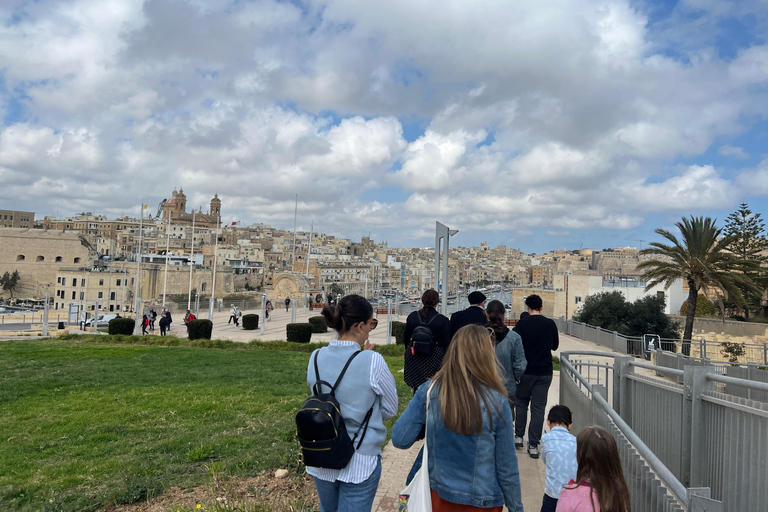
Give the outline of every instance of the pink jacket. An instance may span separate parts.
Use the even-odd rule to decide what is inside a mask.
[[[596,493],[592,493],[592,488],[587,484],[583,484],[573,489],[573,482],[562,489],[557,505],[556,512],[600,512],[599,500]],[[592,494],[592,499],[590,503],[590,494]]]

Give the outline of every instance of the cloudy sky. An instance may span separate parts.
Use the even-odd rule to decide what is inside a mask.
[[[152,209],[176,187],[183,187],[191,207],[206,206],[216,191],[222,199],[223,221],[261,222],[292,229],[295,194],[299,196],[299,227],[355,238],[368,234],[398,246],[432,245],[436,220],[460,231],[451,244],[469,246],[484,240],[529,252],[565,248],[647,245],[656,227],[668,227],[683,215],[712,215],[722,220],[743,201],[768,217],[768,2],[764,0],[597,0],[281,1],[267,0],[0,0],[0,208],[36,211],[37,218],[88,211],[106,215],[137,214],[142,195]]]

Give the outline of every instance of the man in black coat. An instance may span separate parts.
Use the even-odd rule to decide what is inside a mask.
[[[470,305],[467,309],[453,313],[450,319],[451,333],[452,338],[461,327],[468,325],[475,324],[486,326],[488,319],[484,308],[486,297],[481,291],[474,291],[468,295],[468,301]]]

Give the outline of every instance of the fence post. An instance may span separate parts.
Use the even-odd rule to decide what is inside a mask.
[[[768,365],[768,344],[764,344],[764,365]]]
[[[706,340],[702,338],[702,344],[701,355],[702,359],[706,359],[707,357],[707,340]]]
[[[714,383],[706,379],[707,374],[716,372],[715,367],[701,366],[684,366],[684,392],[683,423],[681,430],[684,440],[686,433],[689,433],[689,442],[683,442],[681,453],[682,460],[681,469],[682,467],[681,483],[687,487],[700,487],[704,482],[706,466],[703,456],[706,440],[703,434],[704,417],[701,397],[704,392],[714,390]]]
[[[607,400],[607,391],[605,386],[597,384],[592,384],[591,409],[591,418],[592,424],[596,424],[596,418],[597,412],[600,407],[594,397],[596,393],[598,393]]]
[[[627,376],[634,372],[634,368],[628,363],[634,359],[629,356],[614,356],[613,408],[624,420],[628,425],[632,426],[630,388]]]

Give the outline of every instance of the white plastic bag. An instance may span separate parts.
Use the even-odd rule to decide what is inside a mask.
[[[426,414],[425,416],[425,436],[421,466],[412,480],[400,493],[400,512],[432,512],[432,508],[428,468],[428,451],[426,431]],[[427,393],[426,409],[429,410],[429,398],[433,384],[430,384]]]

